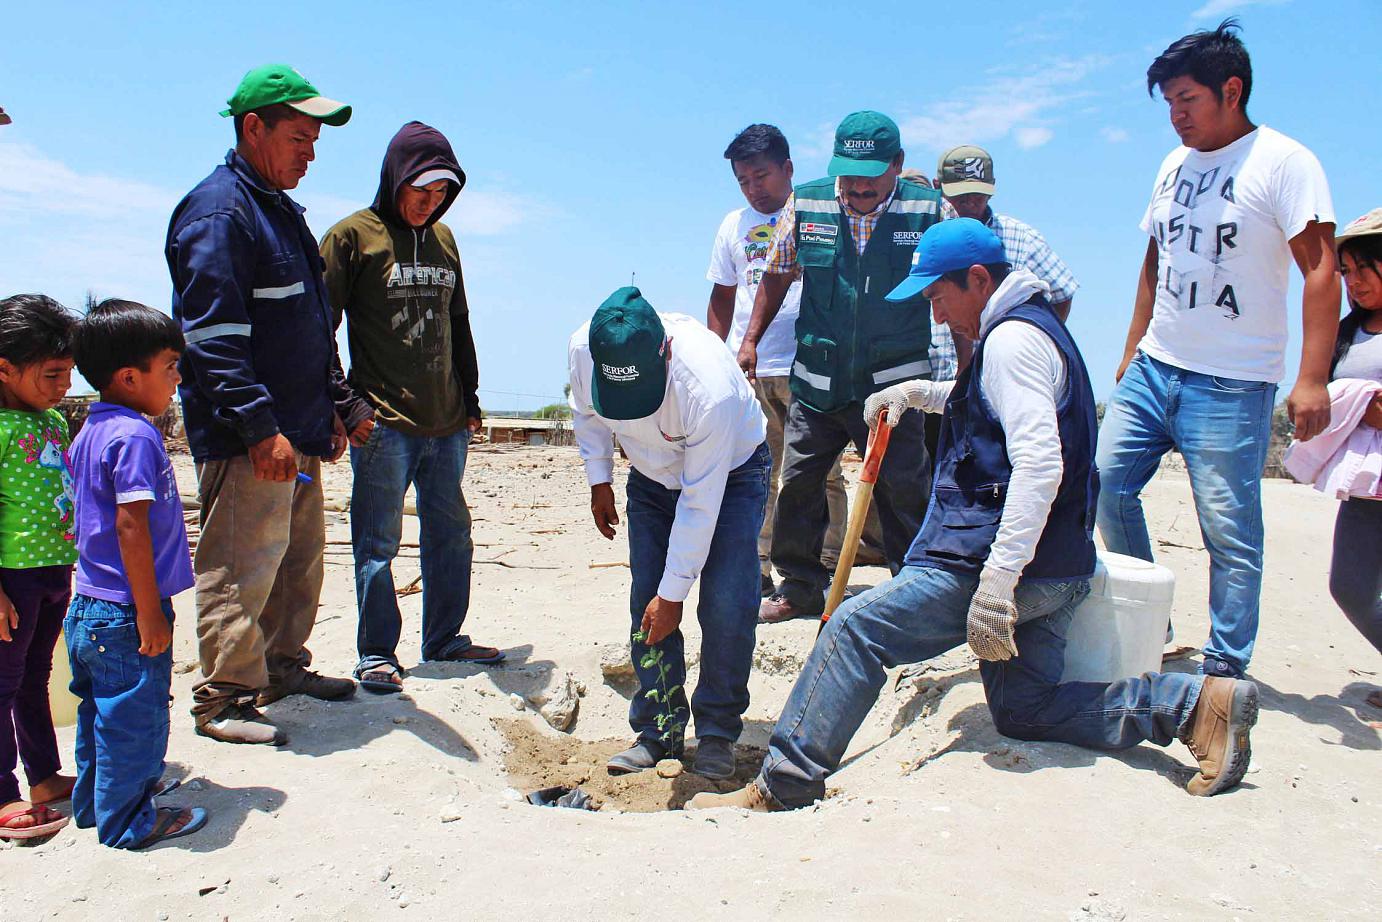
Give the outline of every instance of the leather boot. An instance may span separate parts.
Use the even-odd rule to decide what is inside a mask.
[[[1206,677],[1196,706],[1180,735],[1199,763],[1200,771],[1187,785],[1188,792],[1196,796],[1212,796],[1237,785],[1243,777],[1249,765],[1251,753],[1249,735],[1258,715],[1258,688],[1251,681],[1214,677]]]

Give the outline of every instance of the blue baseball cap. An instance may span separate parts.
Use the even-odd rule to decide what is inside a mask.
[[[1008,261],[1001,242],[994,232],[984,224],[972,218],[954,218],[935,224],[924,233],[914,252],[911,268],[908,277],[886,296],[886,300],[896,302],[908,300],[920,294],[947,272],[969,268],[974,265],[991,265]]]

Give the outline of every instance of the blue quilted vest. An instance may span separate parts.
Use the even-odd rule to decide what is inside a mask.
[[[908,565],[977,574],[983,567],[998,530],[1012,470],[1007,454],[1005,433],[980,388],[985,342],[1003,322],[1027,322],[1039,328],[1053,341],[1062,356],[1066,371],[1066,392],[1056,408],[1064,474],[1033,558],[1021,576],[1026,581],[1064,581],[1088,578],[1095,569],[1094,523],[1099,481],[1094,461],[1097,428],[1095,404],[1084,360],[1069,333],[1044,299],[1036,298],[1009,311],[982,338],[967,369],[958,377],[945,407],[933,491],[923,524],[904,561]]]

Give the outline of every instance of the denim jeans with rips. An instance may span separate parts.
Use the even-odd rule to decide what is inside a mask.
[[[1185,461],[1204,545],[1210,556],[1210,635],[1204,647],[1206,672],[1240,677],[1249,667],[1258,627],[1263,564],[1264,538],[1260,483],[1268,449],[1276,386],[1270,383],[1225,378],[1183,370],[1138,352],[1110,397],[1098,438],[1097,462],[1101,479],[1097,524],[1108,551],[1152,561],[1153,554],[1140,496],[1167,451],[1178,450]]]
[[[405,493],[411,484],[415,489],[419,521],[422,594],[422,660],[441,659],[471,647],[470,638],[459,633],[467,614],[470,600],[473,551],[471,520],[461,490],[470,434],[467,428],[448,436],[428,437],[412,436],[378,424],[363,447],[349,449],[354,477],[351,510],[351,526],[359,620],[357,639],[359,659],[356,676],[387,662],[398,667],[397,648],[403,626],[391,566],[400,547]]]
[[[749,704],[748,682],[756,636],[760,584],[756,544],[766,504],[771,457],[765,444],[760,446],[749,459],[729,473],[707,559],[699,577],[699,595],[696,614],[702,631],[700,677],[689,703],[698,738],[717,737],[733,741],[742,733],[742,715]],[[627,524],[632,582],[630,597],[631,631],[638,631],[646,606],[654,599],[665,569],[668,546],[680,494],[631,469],[627,486]],[[660,741],[664,732],[656,722],[665,705],[646,698],[647,691],[658,687],[658,670],[641,664],[649,646],[632,643],[632,657],[640,687],[630,703],[630,725],[641,740]],[[665,686],[678,689],[671,696],[670,707],[684,723],[688,713],[685,683],[684,636],[677,629],[659,644],[668,673]],[[674,734],[665,744],[671,750],[680,748],[681,736]]]
[[[842,604],[826,625],[809,656],[774,729],[757,785],[778,805],[791,808],[808,805],[824,796],[826,778],[838,768],[849,744],[875,702],[890,667],[927,660],[965,643],[968,608],[979,578],[938,569],[908,566],[892,579]],[[1095,749],[1122,749],[1147,740],[1165,746],[1174,740],[1195,707],[1204,678],[1197,675],[1151,673],[1110,683],[1084,682],[1061,683],[1066,635],[1076,606],[1089,594],[1087,580],[1049,583],[1019,582],[1016,594],[1019,622],[1015,637],[1019,656],[1003,662],[980,662],[980,672],[991,714],[1000,733],[1016,739],[1061,741]]]
[[[154,657],[142,655],[134,605],[75,595],[63,626],[73,675],[70,689],[79,699],[75,748],[77,779],[72,795],[73,818],[80,828],[96,827],[100,843],[120,849],[136,846],[151,833],[155,820],[153,794],[163,773],[168,741],[172,657],[171,648]],[[170,600],[164,599],[162,605],[171,627],[174,617]]]

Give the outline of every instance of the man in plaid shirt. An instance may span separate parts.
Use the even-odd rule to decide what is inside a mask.
[[[1068,318],[1073,298],[1079,283],[1037,230],[1010,216],[993,212],[989,203],[995,191],[993,163],[988,151],[974,145],[963,145],[949,150],[940,158],[935,186],[944,196],[942,218],[967,217],[981,221],[994,231],[1002,243],[1010,265],[1027,269],[1050,286],[1052,307],[1063,321]],[[954,380],[969,360],[973,346],[966,340],[956,341],[947,324],[932,324],[930,358],[936,381]],[[940,429],[940,415],[927,414],[927,448],[935,459]],[[926,181],[917,173],[916,181]]]
[[[1026,268],[1050,286],[1052,307],[1063,321],[1068,318],[1074,295],[1080,284],[1036,229],[1010,216],[994,212],[988,203],[996,190],[992,158],[985,149],[972,145],[963,145],[947,151],[940,159],[935,185],[944,195],[943,218],[966,217],[981,221],[993,230],[1003,244],[1010,266]],[[957,361],[948,378],[942,374],[945,368],[936,367],[937,380],[953,379],[968,360],[969,348],[967,343],[956,349],[947,326],[932,333],[933,356],[938,347],[948,350],[953,362],[957,352],[965,361]]]

